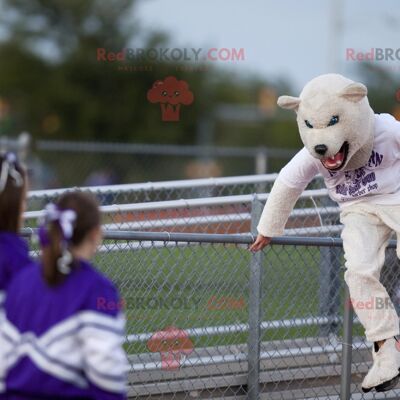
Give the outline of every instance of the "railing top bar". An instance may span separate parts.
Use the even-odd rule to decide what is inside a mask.
[[[104,239],[109,240],[140,241],[182,242],[195,243],[241,244],[246,245],[253,243],[255,237],[250,234],[215,234],[181,233],[157,232],[127,231],[120,231],[115,230],[104,232]],[[272,239],[271,244],[276,245],[314,246],[321,247],[342,247],[342,241],[340,238],[326,237],[288,237],[276,237]],[[23,228],[22,233],[24,236],[28,237],[37,232],[36,229]],[[389,241],[389,247],[393,248],[397,245],[395,240]]]
[[[268,197],[268,193],[263,194],[241,195],[212,197],[189,199],[136,203],[115,205],[101,206],[100,208],[102,213],[113,214],[111,213],[130,212],[135,212],[155,210],[175,209],[182,208],[187,208],[207,206],[233,205],[238,204],[247,204],[252,202],[256,198],[264,202]],[[316,198],[325,196],[329,193],[327,189],[318,189],[305,191],[300,195],[300,199],[307,198]],[[43,211],[29,211],[24,214],[24,219],[29,219],[38,218],[42,216]]]
[[[198,156],[205,155],[243,157],[253,157],[260,153],[274,157],[291,157],[299,150],[293,149],[258,147],[247,147],[243,148],[233,147],[202,146],[194,145],[169,145],[151,144],[129,143],[120,143],[73,141],[60,141],[42,140],[37,142],[37,150],[63,151],[78,152],[83,151],[96,153],[102,153],[139,154],[175,155],[178,156]]]
[[[185,180],[165,181],[152,182],[128,184],[100,186],[81,187],[31,191],[28,195],[28,198],[49,197],[56,196],[68,191],[80,189],[78,190],[89,191],[99,193],[105,193],[116,192],[120,193],[124,192],[165,190],[166,189],[181,189],[188,188],[236,185],[243,184],[266,183],[273,183],[278,175],[277,173],[270,173],[272,174],[251,175],[227,177],[215,178],[209,178]]]
[[[236,244],[247,244],[252,243],[254,239],[252,235],[248,234],[208,234],[186,233],[153,232],[148,232],[116,231],[105,231],[105,239],[118,240],[128,240],[151,241],[176,242],[207,243]]]

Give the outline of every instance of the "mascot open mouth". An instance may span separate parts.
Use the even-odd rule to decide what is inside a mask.
[[[347,159],[349,149],[349,145],[348,142],[344,142],[338,153],[337,153],[332,157],[322,158],[321,161],[324,167],[329,170],[337,170],[341,168],[345,163]]]

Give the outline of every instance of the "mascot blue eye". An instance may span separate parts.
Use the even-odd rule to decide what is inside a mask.
[[[331,126],[337,124],[339,121],[339,116],[332,116],[332,117],[329,122],[328,125],[329,126]]]
[[[309,121],[307,120],[304,121],[307,127],[309,128],[313,128],[313,127]]]

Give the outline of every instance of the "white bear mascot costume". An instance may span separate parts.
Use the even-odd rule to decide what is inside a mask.
[[[346,263],[345,280],[349,287],[353,304],[365,304],[373,299],[389,306],[378,309],[366,309],[362,307],[354,308],[365,329],[367,339],[373,342],[373,365],[362,383],[362,391],[384,391],[394,388],[399,378],[400,357],[395,336],[399,334],[399,319],[386,291],[379,279],[385,256],[385,249],[392,232],[400,233],[400,123],[388,114],[374,114],[367,99],[367,87],[337,74],[327,74],[315,78],[305,86],[299,97],[282,96],[277,100],[280,107],[293,110],[297,113],[297,121],[301,137],[305,147],[282,169],[270,193],[258,226],[259,234],[251,249],[259,250],[269,243],[271,237],[282,235],[289,215],[301,193],[316,174],[322,174],[331,198],[340,204],[341,212],[341,222],[345,225],[342,234]],[[399,257],[399,243],[397,253]]]

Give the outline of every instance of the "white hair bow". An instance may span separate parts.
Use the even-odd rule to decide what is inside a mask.
[[[59,223],[64,239],[68,241],[72,238],[73,234],[74,227],[74,223],[76,219],[76,212],[72,210],[66,209],[68,210],[60,210],[55,204],[51,203],[46,206],[45,211],[45,215],[44,217],[46,222],[52,222],[56,221]]]
[[[15,180],[15,186],[20,187],[23,185],[23,179],[20,173],[17,171],[16,166],[17,158],[14,153],[7,153],[4,158],[1,169],[0,178],[0,194],[4,190],[7,184],[8,178],[10,176]]]

